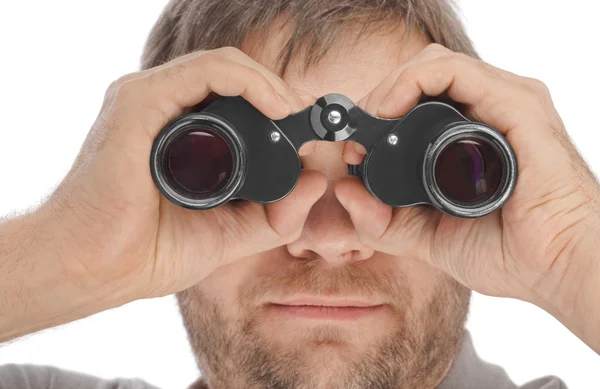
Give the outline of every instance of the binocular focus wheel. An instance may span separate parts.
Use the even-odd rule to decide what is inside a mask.
[[[359,118],[359,112],[357,108],[351,100],[345,96],[337,94],[329,94],[318,99],[311,109],[310,116],[310,123],[314,132],[320,139],[330,141],[342,141],[351,137],[357,130]]]

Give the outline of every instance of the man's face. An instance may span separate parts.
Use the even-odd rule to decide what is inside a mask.
[[[444,274],[415,258],[395,257],[374,251],[360,242],[349,216],[334,194],[333,184],[347,173],[347,166],[342,160],[343,144],[320,142],[310,156],[303,158],[304,168],[320,170],[329,178],[329,186],[325,194],[312,208],[299,239],[285,246],[243,259],[219,269],[203,281],[179,296],[185,323],[200,366],[212,388],[409,388],[434,388],[444,377],[459,346],[469,298],[469,292]],[[283,78],[291,87],[307,91],[317,97],[330,93],[341,93],[357,101],[368,93],[392,71],[422,50],[428,42],[416,35],[403,41],[403,31],[383,36],[372,36],[351,47],[338,42],[319,63],[304,74],[302,58],[292,61]],[[261,52],[250,45],[247,52],[259,62],[273,70],[281,41],[275,35]]]

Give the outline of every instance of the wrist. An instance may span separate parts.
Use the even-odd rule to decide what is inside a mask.
[[[600,216],[594,215],[581,224],[580,235],[570,240],[570,244],[563,250],[555,262],[561,268],[561,272],[552,272],[544,282],[547,285],[552,285],[553,293],[548,295],[535,294],[531,302],[544,309],[560,321],[576,335],[597,352],[600,353],[600,287],[600,249]]]
[[[111,286],[89,277],[75,258],[80,254],[80,248],[73,244],[69,236],[66,220],[52,213],[45,205],[35,211],[7,221],[0,226],[0,237],[6,250],[3,256],[2,279],[0,293],[5,295],[5,302],[0,307],[0,342],[82,318],[103,310],[121,305],[131,300],[117,291]]]
[[[137,232],[138,227],[126,216],[128,212],[123,209],[113,209],[102,199],[92,199],[88,192],[67,195],[55,194],[41,209],[47,234],[51,235],[60,253],[60,260],[66,274],[84,289],[110,303],[109,308],[139,299],[153,297],[149,285],[152,257],[155,245],[154,241],[147,242],[144,235],[147,231]]]

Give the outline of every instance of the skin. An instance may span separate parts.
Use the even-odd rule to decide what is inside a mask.
[[[253,255],[217,269],[208,277],[179,296],[185,323],[201,368],[211,388],[264,387],[309,388],[377,388],[400,387],[431,388],[436,387],[445,375],[458,349],[469,299],[469,292],[442,272],[415,258],[401,254],[392,256],[372,249],[361,242],[349,214],[336,196],[334,186],[347,176],[347,164],[343,161],[344,143],[317,142],[306,146],[310,153],[302,157],[304,167],[326,177],[328,184],[324,193],[311,208],[299,237],[286,245]],[[301,56],[291,63],[282,80],[292,87],[317,97],[338,91],[356,101],[367,94],[392,71],[424,49],[428,43],[416,34],[406,41],[391,35],[369,37],[354,47],[335,47],[317,65],[305,72]],[[365,301],[385,306],[381,312],[349,321],[317,320],[297,318],[271,308],[268,303],[281,302],[298,295],[321,296]],[[282,45],[276,38],[257,46],[250,36],[243,50],[273,72],[277,69],[276,57]],[[364,60],[355,60],[356,53],[365,53]]]
[[[390,340],[402,323],[434,323],[448,313],[430,314],[442,289],[457,292],[445,309],[464,307],[464,286],[491,295],[512,297],[534,303],[554,315],[593,349],[600,352],[597,239],[600,222],[598,184],[570,142],[546,87],[539,81],[520,77],[414,37],[402,43],[389,36],[364,41],[353,49],[341,46],[326,56],[318,66],[303,75],[300,61],[295,61],[282,80],[273,73],[276,36],[262,52],[246,49],[255,59],[235,49],[228,48],[191,54],[154,69],[124,76],[109,87],[102,109],[69,174],[49,199],[37,211],[0,222],[0,279],[4,298],[0,310],[0,340],[7,340],[142,298],[161,296],[188,290],[180,296],[189,331],[211,323],[195,322],[211,307],[223,307],[213,315],[228,329],[245,320],[255,332],[268,340],[265,351],[289,350],[309,338],[318,352],[300,355],[297,383],[316,387],[350,378],[347,368],[375,344]],[[452,218],[427,207],[392,209],[373,199],[356,178],[346,176],[345,163],[359,163],[363,152],[353,144],[318,144],[300,150],[306,168],[295,191],[283,201],[265,206],[246,202],[232,204],[207,212],[195,212],[176,207],[160,196],[150,177],[147,160],[154,138],[167,122],[204,99],[211,93],[243,96],[266,115],[276,120],[314,103],[314,97],[333,92],[344,93],[369,112],[384,117],[402,117],[424,93],[435,97],[443,92],[466,106],[471,117],[503,132],[515,150],[519,164],[519,179],[514,195],[502,211],[474,221]],[[378,315],[361,318],[358,326],[335,322],[319,327],[308,321],[285,321],[276,313],[255,314],[258,303],[282,298],[282,292],[359,294],[386,306]],[[243,386],[243,374],[223,379],[198,349],[199,361],[216,385]],[[440,357],[429,382],[422,381],[422,388],[434,387],[447,371],[452,355]],[[460,317],[444,330],[450,340],[460,324]],[[360,329],[375,327],[380,331],[365,332]],[[402,290],[410,299],[399,298]]]

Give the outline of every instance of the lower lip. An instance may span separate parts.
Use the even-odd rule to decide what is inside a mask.
[[[304,306],[297,306],[273,304],[266,305],[267,310],[275,311],[279,313],[293,316],[297,318],[301,318],[327,320],[355,320],[379,312],[383,307],[382,305],[365,307],[347,307],[325,306],[312,306],[308,305]]]

